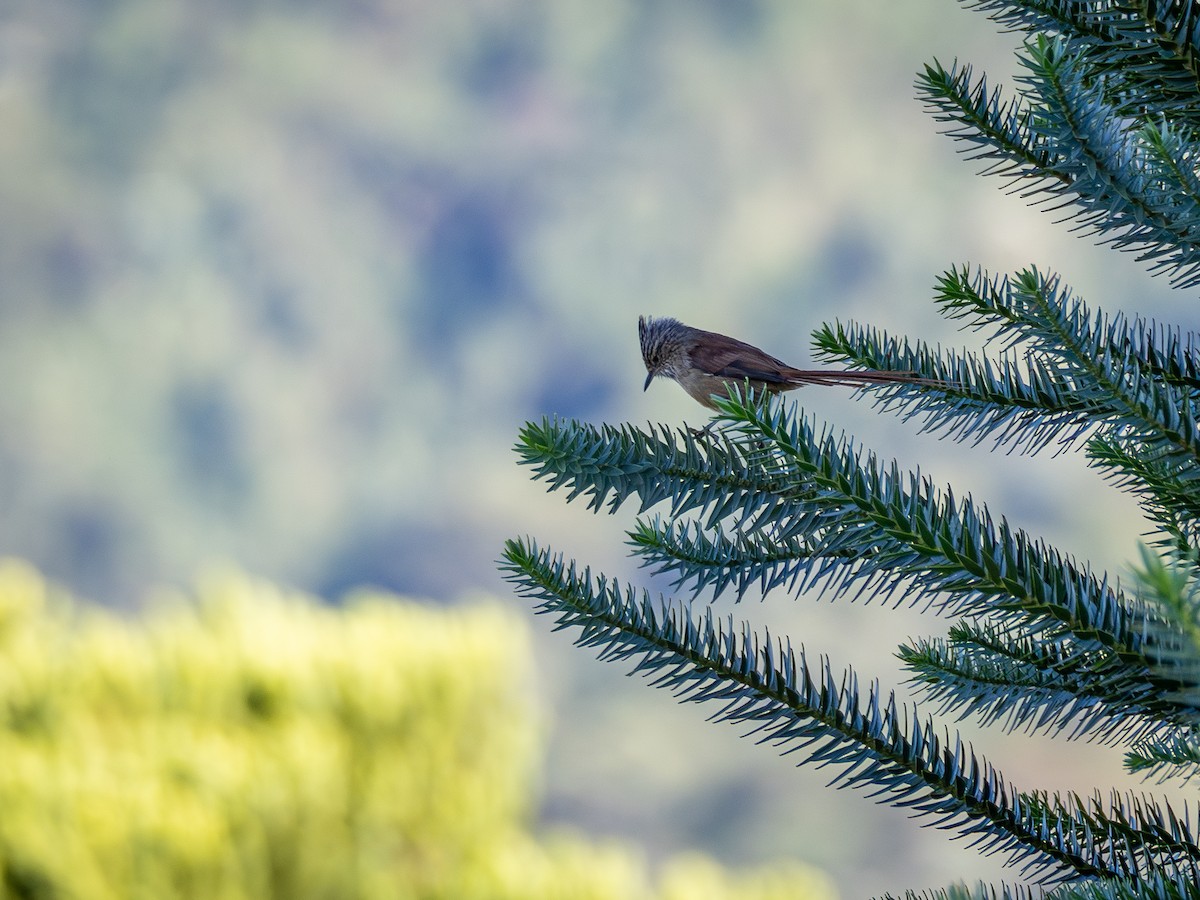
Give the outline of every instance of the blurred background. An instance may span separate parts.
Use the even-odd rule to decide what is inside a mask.
[[[551,414],[601,422],[703,422],[703,411],[667,381],[643,394],[636,316],[667,315],[749,340],[799,366],[811,362],[809,333],[827,318],[858,319],[935,342],[979,346],[938,319],[930,299],[937,274],[965,261],[1002,273],[1032,263],[1056,270],[1092,305],[1190,323],[1195,299],[1148,277],[1135,259],[1095,247],[963,161],[913,97],[913,76],[927,59],[970,61],[1011,82],[1018,39],[949,0],[882,5],[864,0],[456,0],[237,0],[6,0],[0,18],[0,554],[24,557],[83,597],[127,611],[225,562],[333,600],[362,585],[446,602],[508,595],[494,564],[504,537],[525,533],[613,574],[655,586],[625,560],[622,543],[633,512],[598,518],[531,483],[510,450],[522,421]],[[540,787],[542,824],[622,837],[659,855],[696,847],[731,865],[797,858],[829,869],[846,896],[997,874],[999,866],[859,796],[824,789],[825,773],[800,768],[599,662],[521,608],[531,623],[540,697],[553,724]],[[935,440],[841,389],[795,394],[811,414],[991,505],[993,512],[1121,575],[1145,526],[1131,503],[1098,480],[1078,454],[1019,458]],[[814,652],[895,684],[894,644],[943,626],[912,611],[778,596],[721,609],[784,629]],[[1022,789],[1122,784],[1114,750],[987,733],[977,743]]]

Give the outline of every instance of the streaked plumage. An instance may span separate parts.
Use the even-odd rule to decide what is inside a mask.
[[[661,376],[675,379],[690,396],[708,408],[713,408],[712,395],[727,396],[730,384],[741,387],[747,379],[756,391],[782,392],[813,384],[860,387],[869,385],[902,383],[935,386],[942,384],[909,373],[872,371],[859,372],[797,369],[745,342],[717,333],[690,327],[673,318],[639,317],[639,334],[642,356],[648,372],[644,388],[648,388],[654,377]]]

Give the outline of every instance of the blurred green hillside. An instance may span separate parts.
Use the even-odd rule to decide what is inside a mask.
[[[437,612],[381,595],[361,595],[339,610],[233,574],[209,579],[197,599],[162,603],[140,623],[125,622],[50,591],[34,569],[0,560],[0,876],[0,895],[14,900],[172,898],[367,898],[679,900],[686,897],[803,900],[832,896],[827,879],[799,865],[733,873],[700,856],[676,858],[652,874],[634,849],[564,836],[539,839],[528,832],[540,744],[528,690],[528,640],[520,620],[495,606]]]
[[[5,0],[0,18],[0,553],[22,556],[81,596],[134,609],[154,586],[188,584],[210,561],[223,561],[326,597],[363,584],[441,600],[504,590],[493,563],[504,537],[526,529],[622,575],[621,524],[563,507],[517,469],[510,449],[522,420],[553,414],[609,421],[698,422],[702,412],[667,383],[643,393],[635,327],[638,313],[669,315],[753,341],[799,365],[808,362],[809,333],[824,318],[855,318],[958,345],[927,302],[936,273],[966,259],[1003,272],[1032,262],[1055,268],[1092,303],[1190,321],[1196,302],[1148,281],[1139,263],[1090,246],[972,172],[912,99],[912,75],[928,57],[970,59],[1003,79],[1014,41],[951,0],[843,0],[346,0]],[[545,818],[634,838],[656,859],[695,845],[727,861],[820,857],[856,895],[967,876],[967,851],[947,859],[943,841],[855,797],[830,797],[820,773],[802,773],[716,728],[571,649],[536,624],[533,645],[546,703],[557,713],[545,770]],[[1140,520],[1112,514],[1114,499],[1075,458],[1023,460],[934,441],[838,392],[801,392],[805,407],[961,492],[973,491],[1021,525],[1086,558],[1131,558]],[[879,609],[803,606],[739,609],[886,680],[896,636],[922,626]],[[1059,786],[1045,771],[1059,756],[1021,748],[1011,774],[1031,786]],[[1088,790],[1086,749],[1066,765]]]

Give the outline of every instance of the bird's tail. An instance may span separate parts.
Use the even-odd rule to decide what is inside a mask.
[[[789,369],[784,373],[788,389],[809,385],[826,385],[860,387],[893,384],[905,384],[932,387],[947,387],[947,382],[924,378],[914,373],[870,370],[860,371],[841,371]]]

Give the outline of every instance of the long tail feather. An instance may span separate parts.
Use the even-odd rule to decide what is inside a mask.
[[[811,384],[822,385],[835,385],[856,387],[887,384],[908,384],[932,387],[949,387],[946,382],[922,378],[916,374],[901,372],[872,371],[852,372],[842,371],[789,369],[786,373],[789,389]]]

